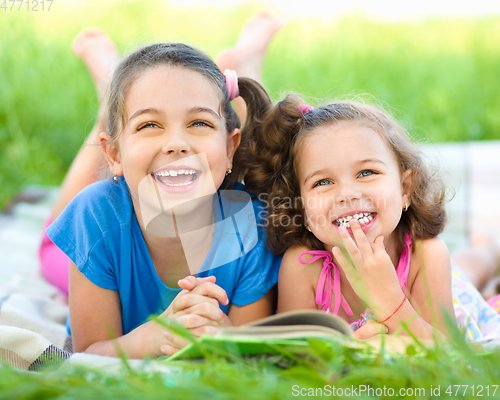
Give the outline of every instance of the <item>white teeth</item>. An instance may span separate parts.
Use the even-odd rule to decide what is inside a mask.
[[[338,219],[335,221],[337,225],[338,226],[350,227],[349,221],[354,218],[358,220],[361,225],[366,224],[373,220],[373,213],[369,213],[365,212],[363,213],[355,214],[351,216],[342,217]]]
[[[194,170],[177,170],[179,171],[173,170],[169,170],[171,171],[162,171],[157,173],[156,175],[161,176],[171,176],[175,177],[179,175],[192,175],[196,173],[196,171]]]

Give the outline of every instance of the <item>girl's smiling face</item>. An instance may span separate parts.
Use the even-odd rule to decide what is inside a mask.
[[[124,126],[117,142],[106,146],[106,153],[114,175],[124,175],[130,190],[139,196],[154,199],[157,194],[174,202],[165,208],[214,193],[222,184],[227,169],[232,167],[232,159],[240,141],[240,131],[236,129],[228,134],[224,118],[220,113],[220,98],[216,88],[206,77],[188,68],[160,66],[147,70],[134,81],[127,93],[124,110]],[[154,188],[157,193],[145,193],[144,187]],[[132,196],[137,211],[136,196]],[[106,134],[102,134],[105,139],[109,139]]]
[[[350,122],[342,122],[337,124],[315,128],[303,139],[298,154],[298,176],[300,188],[309,227],[316,237],[325,244],[327,250],[342,244],[338,231],[338,225],[348,226],[348,219],[357,218],[369,241],[373,242],[379,235],[383,235],[386,249],[390,255],[395,251],[395,230],[401,218],[403,208],[408,201],[408,190],[410,186],[410,171],[401,174],[397,159],[379,134],[369,127]]]

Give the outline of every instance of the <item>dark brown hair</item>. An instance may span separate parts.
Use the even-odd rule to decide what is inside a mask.
[[[228,132],[241,127],[240,121],[230,103],[224,76],[217,66],[206,54],[187,45],[179,43],[157,43],[142,48],[128,55],[119,65],[114,73],[109,90],[108,111],[108,134],[116,141],[125,123],[124,119],[125,103],[128,92],[136,79],[146,71],[159,66],[176,66],[190,69],[203,75],[211,81],[220,94],[220,111],[226,122],[226,128]],[[227,175],[220,189],[231,188],[234,183],[243,179],[245,168],[240,160],[243,149],[247,148],[248,133],[253,131],[255,123],[271,104],[269,96],[263,87],[252,79],[239,77],[238,82],[239,93],[247,105],[247,115],[245,123],[242,129],[241,143],[234,156],[232,174]]]
[[[433,238],[442,232],[446,219],[445,208],[445,187],[442,180],[428,169],[418,149],[411,141],[405,130],[385,111],[375,106],[348,101],[336,102],[317,108],[306,113],[299,110],[299,105],[304,102],[297,95],[290,95],[269,110],[259,128],[249,143],[247,164],[250,168],[246,176],[248,189],[257,194],[265,203],[268,209],[267,226],[267,239],[270,249],[277,254],[281,254],[290,247],[296,245],[304,245],[311,249],[324,249],[323,244],[305,227],[304,212],[296,170],[298,152],[303,142],[309,135],[314,134],[314,129],[321,126],[331,126],[341,122],[352,122],[372,129],[379,134],[394,153],[399,164],[400,173],[412,169],[412,185],[409,192],[410,208],[404,213],[397,227],[398,249],[402,249],[404,234],[409,231],[415,239]],[[282,223],[290,220],[299,215],[299,223]]]

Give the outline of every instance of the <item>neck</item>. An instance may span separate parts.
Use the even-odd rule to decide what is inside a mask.
[[[212,205],[212,196],[199,204],[190,206],[194,209],[189,211],[189,205],[181,204],[163,212],[152,219],[146,225],[142,216],[138,202],[134,201],[134,207],[141,230],[149,251],[151,258],[159,276],[165,281],[167,275],[178,275],[179,279],[188,275],[197,275],[210,249],[213,239],[214,219]]]

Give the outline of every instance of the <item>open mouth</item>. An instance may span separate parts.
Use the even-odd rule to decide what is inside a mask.
[[[373,220],[374,214],[375,213],[362,212],[364,213],[360,213],[339,218],[340,219],[335,220],[335,222],[340,228],[340,226],[349,227],[349,221],[352,219],[357,219],[361,226],[367,224]]]
[[[166,185],[175,187],[178,186],[186,186],[192,183],[196,180],[199,171],[192,169],[183,169],[179,170],[160,171],[154,174],[157,180]]]

